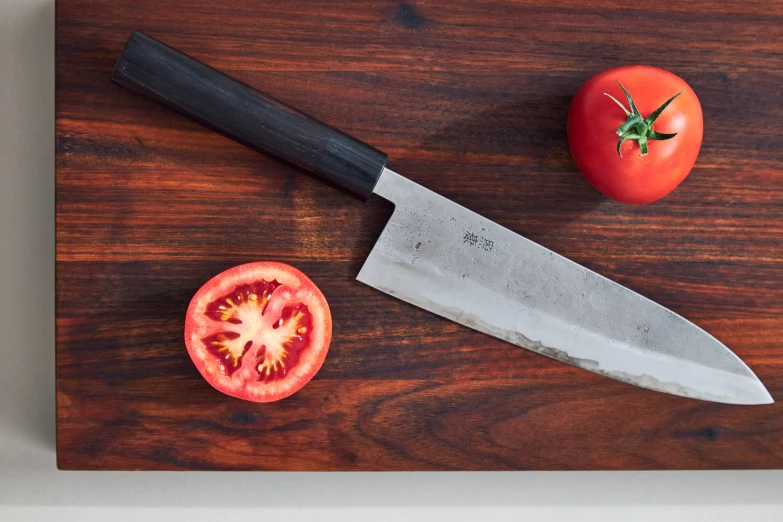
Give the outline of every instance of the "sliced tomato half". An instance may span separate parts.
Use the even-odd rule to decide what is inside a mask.
[[[192,299],[187,312],[185,327],[185,341],[190,356],[202,376],[216,389],[230,396],[256,402],[271,402],[290,396],[309,382],[322,366],[330,345],[332,326],[330,310],[322,293],[307,276],[292,266],[274,262],[257,262],[237,266],[218,274],[201,287]]]

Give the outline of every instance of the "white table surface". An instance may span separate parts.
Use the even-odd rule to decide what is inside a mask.
[[[528,472],[502,473],[136,473],[60,472],[55,468],[54,354],[54,127],[54,4],[52,0],[0,0],[0,296],[0,355],[0,521],[69,520],[167,520],[172,515],[182,515],[193,521],[242,516],[275,520],[407,520],[545,520],[642,522],[652,520],[783,522],[783,471],[554,473]]]

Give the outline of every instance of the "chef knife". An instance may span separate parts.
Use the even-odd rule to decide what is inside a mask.
[[[251,148],[289,162],[365,201],[374,193],[392,202],[396,208],[356,279],[390,295],[461,324],[529,350],[620,381],[675,395],[731,404],[766,404],[774,401],[758,378],[733,352],[704,330],[664,307],[485,218],[386,168],[387,154],[290,107],[138,31],[130,36],[112,74],[113,82],[151,98]]]

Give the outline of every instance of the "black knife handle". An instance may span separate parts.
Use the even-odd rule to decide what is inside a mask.
[[[338,130],[300,112],[140,32],[135,32],[129,38],[112,74],[112,81],[157,101],[200,123],[205,125],[240,143],[260,152],[279,158],[321,177],[363,200],[370,196],[388,160],[386,154]]]

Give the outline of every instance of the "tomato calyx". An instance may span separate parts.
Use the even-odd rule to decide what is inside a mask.
[[[611,99],[623,110],[627,117],[626,121],[618,127],[616,134],[620,136],[616,147],[618,155],[622,158],[621,149],[622,144],[629,139],[633,140],[637,140],[641,151],[641,155],[644,156],[648,153],[648,140],[668,140],[674,138],[678,133],[659,133],[652,129],[652,126],[663,111],[671,102],[685,92],[685,88],[667,100],[662,105],[646,118],[643,118],[639,112],[629,91],[618,81],[619,86],[621,87],[627,98],[631,110],[626,109],[621,102],[608,93],[603,94]]]

